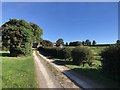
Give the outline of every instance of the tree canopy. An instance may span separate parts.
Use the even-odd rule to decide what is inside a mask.
[[[94,40],[93,39],[92,45],[96,45],[96,41]]]
[[[72,46],[82,46],[82,42],[78,41],[73,41],[75,42],[70,42],[69,45]]]
[[[117,40],[116,43],[119,44],[120,44],[120,40]]]
[[[91,46],[91,41],[88,39],[85,41],[85,45],[89,46],[90,44]]]
[[[43,34],[43,30],[37,25],[31,22],[30,21],[30,25],[33,29],[33,37],[34,35],[33,40],[34,42],[38,42],[37,43],[42,41],[41,35]]]
[[[9,50],[11,55],[14,56],[18,56],[20,54],[26,55],[30,55],[31,53],[32,45],[31,45],[33,41],[34,43],[35,39],[36,41],[39,35],[39,38],[42,34],[42,30],[36,25],[32,23],[32,24],[27,22],[24,20],[10,19],[9,21],[3,24],[1,28],[2,30],[2,43],[3,49],[5,49]],[[39,34],[36,34],[37,33]]]
[[[64,45],[64,42],[62,38],[61,38],[57,40],[56,43],[57,46]]]

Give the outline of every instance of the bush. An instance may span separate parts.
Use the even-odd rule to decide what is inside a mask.
[[[111,78],[115,79],[116,80],[120,81],[120,76],[119,78],[120,74],[120,44],[115,44],[117,45],[113,45],[106,49],[101,53],[101,57],[103,58],[102,65],[102,71],[112,76]]]
[[[62,49],[58,51],[58,53],[59,57],[57,58],[64,59],[67,60],[65,59],[70,59],[71,55],[71,50],[68,48],[62,48]]]
[[[51,56],[55,58],[64,59],[69,59],[71,56],[71,50],[68,48],[57,48],[59,47],[54,48],[46,47],[42,48],[44,47],[39,47],[38,50],[45,53],[46,54]]]
[[[58,53],[61,49],[62,48],[57,48],[45,47],[40,47],[39,46],[38,51],[45,53],[47,55],[57,58],[59,57]]]
[[[92,62],[93,55],[91,50],[89,49],[91,48],[85,47],[78,47],[74,49],[73,49],[71,54],[73,59],[73,64],[78,65],[84,64],[86,62],[90,65]]]
[[[60,48],[49,48],[49,55],[55,58],[59,57],[58,56],[58,52],[60,51]]]
[[[18,57],[17,56],[25,55],[25,56],[33,54],[32,53],[32,48],[31,48],[29,43],[25,43],[24,48],[19,47],[15,48],[11,48],[9,49],[10,53],[10,56],[16,57],[14,56]]]

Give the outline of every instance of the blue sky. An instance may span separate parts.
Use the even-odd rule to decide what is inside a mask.
[[[88,39],[97,41],[97,43],[115,43],[118,38],[118,3],[116,2],[99,3],[91,2],[85,2],[73,3],[68,2],[60,3],[49,2],[45,3],[41,2],[32,3],[28,2],[27,3],[23,2],[11,3],[13,2],[4,2],[2,5],[2,23],[6,22],[7,21],[11,18],[23,19],[29,22],[33,22],[40,26],[43,30],[43,39],[46,39],[54,42],[59,38],[63,38],[65,42],[76,41],[82,41]]]

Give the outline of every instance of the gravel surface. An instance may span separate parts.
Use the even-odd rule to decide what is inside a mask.
[[[33,53],[35,65],[36,70],[36,74],[37,78],[36,76],[38,86],[40,87],[38,88],[63,88],[60,83],[61,82],[59,82],[56,80],[54,75],[45,64],[46,63],[41,60],[40,59],[36,54],[35,51]]]

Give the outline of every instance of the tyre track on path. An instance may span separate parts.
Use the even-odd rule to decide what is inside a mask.
[[[34,60],[36,72],[36,78],[37,76],[36,80],[37,78],[37,83],[39,88],[63,88],[59,82],[55,79],[54,75],[52,75],[52,74],[45,65],[46,64],[41,61],[43,60],[39,60],[41,59],[36,55],[35,51],[33,51]]]

